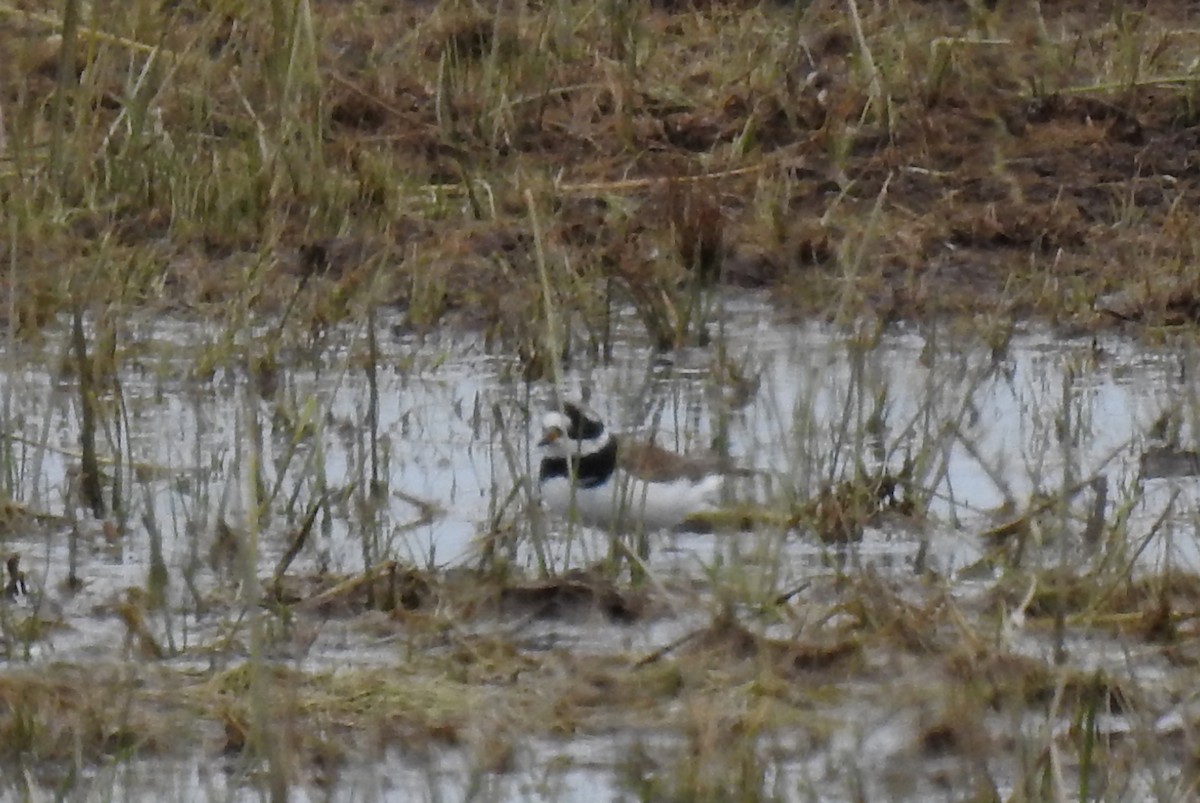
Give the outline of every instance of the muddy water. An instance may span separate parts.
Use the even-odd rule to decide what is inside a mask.
[[[133,320],[122,338],[119,397],[108,393],[100,441],[109,488],[120,477],[123,509],[101,525],[81,508],[75,487],[79,413],[74,383],[59,373],[65,340],[10,347],[4,356],[3,401],[10,442],[4,479],[9,497],[58,522],[18,521],[4,533],[3,549],[20,553],[41,604],[69,625],[32,645],[25,661],[120,660],[124,628],[107,607],[127,588],[146,584],[152,554],[161,550],[174,616],[167,639],[180,652],[210,637],[213,620],[196,614],[195,594],[233,588],[236,570],[222,565],[219,531],[257,532],[259,577],[269,576],[314,499],[330,497],[292,571],[354,572],[385,557],[437,568],[470,564],[479,558],[481,538],[496,522],[519,534],[512,555],[530,569],[545,559],[557,571],[586,564],[608,553],[605,534],[568,531],[529,506],[526,482],[536,457],[536,421],[554,398],[549,383],[525,384],[508,356],[489,352],[473,336],[412,336],[386,318],[379,323],[378,411],[373,424],[363,330],[341,329],[317,347],[282,351],[278,373],[253,379],[215,329],[180,321]],[[978,535],[1026,508],[1034,494],[1054,494],[1100,476],[1107,482],[1105,521],[1121,510],[1134,543],[1153,533],[1138,554],[1139,567],[1200,569],[1200,553],[1190,533],[1200,480],[1186,474],[1142,480],[1139,461],[1157,434],[1185,448],[1193,442],[1196,387],[1191,355],[1181,349],[1140,347],[1118,339],[1065,339],[1037,330],[1023,331],[1001,349],[970,333],[938,327],[899,329],[875,338],[825,327],[782,323],[757,299],[745,298],[726,307],[722,325],[711,328],[740,379],[720,367],[712,346],[653,356],[630,317],[619,323],[610,361],[575,358],[562,375],[566,396],[585,399],[618,430],[656,436],[660,444],[685,450],[718,447],[761,475],[747,494],[774,506],[810,498],[822,487],[856,472],[914,466],[916,486],[930,495],[930,520],[919,526],[891,522],[870,528],[848,556],[853,565],[910,574],[918,561],[952,579],[982,555]],[[703,577],[708,567],[738,562],[781,590],[830,570],[830,549],[805,532],[737,535],[674,534],[657,537],[650,565],[664,576]],[[523,755],[534,769],[560,755],[556,799],[587,799],[612,766],[607,753],[627,753],[626,739],[590,747],[572,743],[533,745]],[[551,625],[522,633],[527,642],[652,650],[693,625],[680,610],[677,617],[636,632]],[[304,662],[316,667],[395,660],[387,645],[370,645],[335,627],[324,631]],[[428,768],[391,767],[411,774],[416,788],[458,789],[464,771],[452,754]],[[1097,492],[1090,486],[1048,511],[1053,523],[1082,534]],[[199,779],[194,768],[170,775],[174,783],[226,793],[226,780]],[[65,592],[73,530],[81,592]],[[369,798],[403,792],[369,785],[357,789]],[[1039,560],[1069,561],[1067,549],[1047,549]],[[526,534],[539,527],[548,533],[540,553]],[[499,797],[523,797],[527,792],[504,782]],[[372,505],[367,493],[374,478],[382,490]],[[111,781],[135,797],[137,784]],[[266,498],[265,515],[248,515]],[[196,371],[209,354],[213,369]],[[1016,513],[996,513],[1007,501]]]

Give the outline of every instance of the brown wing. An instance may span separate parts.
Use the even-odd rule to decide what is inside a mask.
[[[653,481],[667,481],[681,477],[696,481],[715,473],[727,473],[732,469],[727,460],[714,456],[688,457],[670,451],[649,442],[620,439],[619,445],[618,463],[627,472],[642,479]]]

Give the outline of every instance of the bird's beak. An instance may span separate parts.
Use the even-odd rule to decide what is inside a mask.
[[[556,442],[561,437],[563,433],[561,429],[557,427],[550,427],[545,430],[542,438],[538,443],[538,447],[546,447]]]

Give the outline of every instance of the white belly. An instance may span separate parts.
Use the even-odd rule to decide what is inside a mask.
[[[641,529],[658,530],[675,528],[689,516],[705,510],[710,510],[716,505],[721,485],[720,476],[708,477],[698,483],[683,479],[670,482],[645,482],[618,475],[605,484],[593,488],[575,487],[564,477],[549,478],[541,483],[541,496],[548,509],[563,517],[587,526],[621,532]]]

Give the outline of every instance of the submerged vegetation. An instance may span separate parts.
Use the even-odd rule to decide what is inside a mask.
[[[591,798],[597,789],[643,800],[1191,799],[1200,778],[1192,684],[1200,594],[1190,483],[1198,474],[1191,329],[1198,319],[1200,31],[1189,3],[957,2],[643,3],[283,2],[135,3],[113,10],[71,1],[0,3],[0,307],[6,327],[0,437],[0,772],[3,794],[150,797],[175,772],[174,796],[222,798],[311,787],[358,797]],[[661,538],[586,532],[545,520],[534,501],[528,431],[540,406],[570,391],[592,396],[627,423],[751,465],[728,507]],[[1115,337],[1064,346],[1057,364],[1015,346],[1022,318],[1094,334],[1118,327],[1173,346],[1133,367]],[[1096,388],[1138,370],[1162,387],[1127,401],[1129,423],[1113,424]],[[219,757],[220,780],[193,769]],[[838,328],[788,328],[812,317]],[[899,322],[918,347],[892,341]]]

